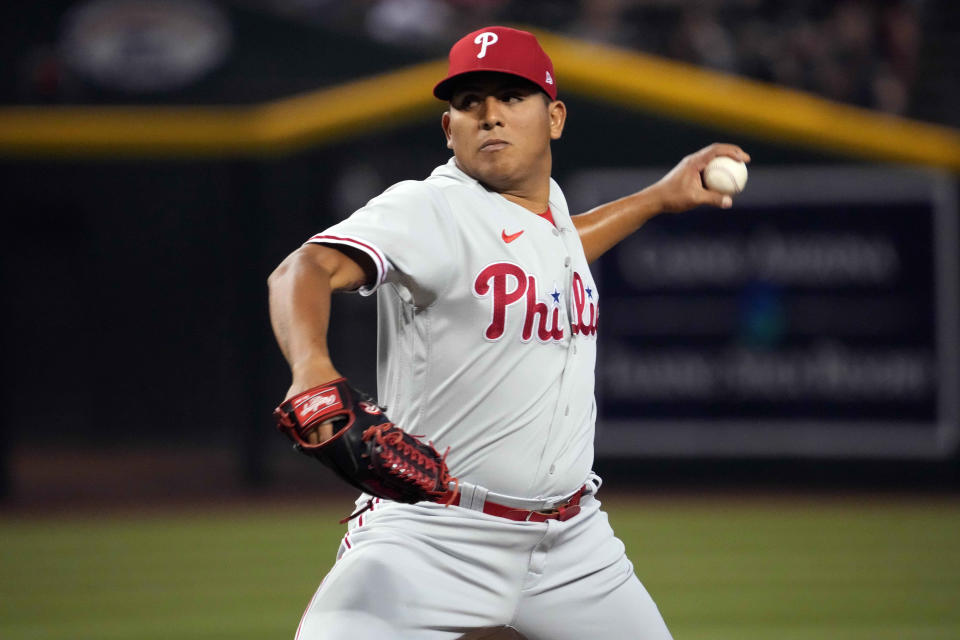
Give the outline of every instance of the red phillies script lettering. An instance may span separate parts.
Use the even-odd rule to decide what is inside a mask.
[[[559,305],[553,306],[552,313],[545,303],[537,301],[537,288],[535,276],[529,275],[528,280],[526,302],[526,314],[522,334],[522,340],[526,342],[532,338],[534,318],[539,315],[539,322],[537,326],[537,336],[540,341],[559,340],[563,339],[563,331],[560,327],[559,312]],[[548,315],[552,321],[552,327],[547,329]]]
[[[574,272],[572,287],[573,291],[575,318],[571,326],[572,334],[595,335],[597,331],[598,314],[595,291],[584,284],[583,280],[579,273]],[[588,319],[583,318],[588,311]]]
[[[491,322],[485,332],[487,340],[497,340],[503,336],[505,324],[507,307],[521,299],[525,291],[527,284],[526,274],[519,266],[506,262],[489,265],[478,274],[474,284],[474,292],[480,296],[485,296],[492,291],[493,305],[493,312]],[[508,284],[508,280],[512,280],[512,285]]]
[[[563,330],[560,326],[559,305],[551,307],[537,300],[537,285],[535,276],[529,275],[520,267],[511,263],[502,262],[490,265],[484,268],[477,276],[474,283],[474,293],[481,297],[492,296],[492,310],[491,321],[485,332],[485,337],[489,340],[499,340],[504,334],[508,307],[525,298],[525,316],[521,337],[524,342],[531,340],[535,329],[537,338],[542,341],[563,340]]]

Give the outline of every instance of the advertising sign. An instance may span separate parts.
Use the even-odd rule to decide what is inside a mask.
[[[958,234],[956,188],[950,177],[915,170],[830,167],[755,169],[732,210],[704,208],[682,214],[658,216],[592,266],[602,302],[598,333],[597,395],[599,407],[597,450],[599,455],[880,457],[932,458],[948,456],[956,446],[960,428],[958,356]],[[581,172],[566,183],[572,211],[582,211],[655,182],[664,172],[600,170]]]

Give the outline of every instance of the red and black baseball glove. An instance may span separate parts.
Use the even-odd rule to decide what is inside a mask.
[[[353,486],[373,496],[406,503],[437,501],[446,497],[448,505],[455,498],[457,482],[450,474],[445,461],[446,452],[442,457],[431,444],[420,441],[421,437],[408,434],[389,421],[381,408],[341,378],[305,391],[284,401],[274,412],[279,430],[291,438],[299,451],[317,459]],[[311,443],[311,434],[327,421],[332,421],[333,435],[325,441]],[[455,487],[452,492],[447,489],[452,481]]]

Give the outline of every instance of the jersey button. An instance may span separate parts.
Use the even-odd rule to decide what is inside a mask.
[[[568,404],[565,409],[565,413],[564,414],[565,416],[569,416],[570,410],[570,408]]]
[[[551,464],[550,468],[549,469],[549,474],[552,475],[555,473],[556,469],[556,468],[555,464]]]
[[[560,235],[560,231],[556,228],[555,227],[552,231],[552,232],[554,236],[558,236]]]
[[[570,257],[566,257],[564,261],[564,265],[565,267],[569,267],[571,263]]]

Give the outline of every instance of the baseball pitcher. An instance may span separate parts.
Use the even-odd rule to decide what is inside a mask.
[[[276,412],[279,427],[305,453],[320,460],[361,491],[333,566],[307,607],[296,633],[299,639],[452,640],[478,628],[510,626],[532,640],[671,638],[659,611],[634,572],[596,497],[602,480],[592,472],[595,418],[594,369],[602,297],[588,265],[654,215],[705,205],[730,207],[731,197],[704,188],[700,171],[717,155],[750,161],[736,145],[714,144],[686,157],[656,185],[572,217],[560,186],[551,179],[551,143],[561,137],[567,115],[551,61],[531,33],[490,26],[464,36],[450,50],[448,75],[435,86],[434,95],[448,104],[441,123],[452,158],[424,179],[397,183],[344,220],[314,236],[284,260],[270,277],[270,311],[275,335],[294,376],[286,398]],[[326,341],[332,294],[336,290],[376,296],[379,326],[376,401],[352,387],[330,360]]]

